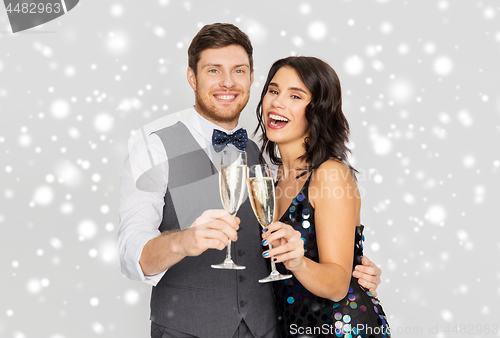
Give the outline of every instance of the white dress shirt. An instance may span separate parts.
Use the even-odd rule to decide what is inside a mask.
[[[168,158],[163,144],[158,135],[150,133],[166,127],[179,120],[184,123],[201,148],[205,150],[211,160],[214,156],[211,140],[214,128],[231,134],[241,127],[239,125],[232,130],[226,130],[207,120],[197,113],[193,107],[184,111],[174,114],[174,118],[161,118],[146,125],[133,135],[129,141],[129,154],[122,168],[120,186],[120,197],[119,210],[120,222],[117,239],[120,270],[130,279],[143,281],[154,286],[160,281],[166,271],[153,276],[145,276],[140,266],[139,261],[143,248],[148,241],[160,235],[159,227],[163,218],[164,199],[168,183]]]

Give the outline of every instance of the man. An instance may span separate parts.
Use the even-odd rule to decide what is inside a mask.
[[[220,157],[212,145],[215,130],[220,130],[229,135],[225,141],[235,141],[236,146],[243,148],[247,134],[238,125],[239,116],[248,101],[254,75],[253,71],[252,46],[246,34],[231,24],[214,24],[203,27],[193,40],[188,50],[189,65],[187,75],[188,81],[195,94],[195,105],[184,120],[168,127],[160,126],[151,133],[142,132],[144,139],[131,143],[131,152],[122,170],[120,194],[120,228],[118,234],[118,243],[121,271],[129,277],[153,285],[151,300],[151,337],[279,337],[271,283],[259,284],[257,280],[269,274],[268,263],[262,256],[260,228],[253,214],[248,199],[243,203],[235,219],[221,209],[218,188],[218,173]],[[374,292],[380,281],[380,270],[366,258],[364,265],[360,267],[360,283]],[[243,270],[213,270],[210,265],[222,262],[228,240],[233,241],[233,261],[247,267]],[[249,165],[258,163],[259,151],[254,142],[248,141],[246,148]]]

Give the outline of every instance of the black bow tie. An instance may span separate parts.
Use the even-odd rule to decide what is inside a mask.
[[[241,127],[237,131],[230,135],[220,130],[214,129],[212,137],[212,143],[216,152],[220,152],[227,144],[231,143],[240,150],[245,150],[248,140],[247,131]]]

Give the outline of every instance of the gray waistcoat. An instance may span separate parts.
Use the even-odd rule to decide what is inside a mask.
[[[223,270],[211,268],[211,264],[221,263],[225,257],[225,250],[221,251],[210,249],[196,257],[187,257],[170,268],[152,291],[151,304],[151,320],[163,326],[199,337],[232,337],[242,318],[256,337],[260,337],[271,329],[276,323],[276,316],[273,293],[270,283],[259,284],[258,279],[269,275],[268,263],[262,256],[261,229],[252,211],[248,197],[240,208],[237,215],[241,220],[237,241],[232,244],[232,256],[235,263],[246,266],[245,270]],[[222,209],[219,192],[218,171],[183,123],[179,123],[156,132],[164,144],[169,161],[169,176],[162,222],[159,228],[161,232],[188,228],[206,209]],[[255,142],[249,141],[247,147],[248,165],[257,164],[259,152]]]

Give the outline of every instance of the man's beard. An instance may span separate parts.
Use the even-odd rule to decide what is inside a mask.
[[[208,120],[217,123],[230,123],[238,120],[242,110],[244,109],[249,99],[249,95],[245,96],[241,94],[238,96],[243,99],[236,107],[233,103],[230,107],[219,108],[209,99],[213,98],[212,94],[207,94],[204,96],[200,95],[197,90],[195,93],[195,103],[197,108],[197,112]]]

